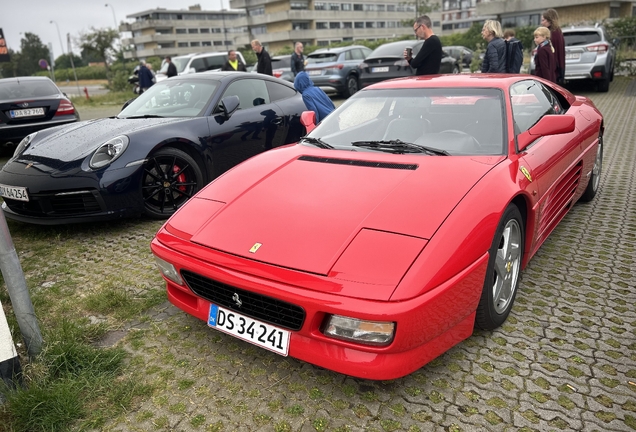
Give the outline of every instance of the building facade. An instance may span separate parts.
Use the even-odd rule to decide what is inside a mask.
[[[153,9],[126,16],[134,22],[120,25],[119,30],[131,35],[122,39],[122,45],[129,48],[125,53],[125,58],[140,58],[214,51],[223,51],[248,45],[252,39],[257,39],[273,54],[285,47],[291,47],[298,41],[311,45],[327,45],[338,42],[361,40],[373,40],[413,35],[412,24],[416,17],[416,3],[393,0],[353,0],[357,2],[302,0],[230,0],[231,11],[203,11],[198,4],[186,10]],[[433,30],[437,33],[441,32],[441,12],[432,12]]]
[[[491,0],[443,0],[441,4],[442,9],[441,13],[442,27],[442,34],[449,34],[468,30],[475,22],[482,22],[486,19],[494,18],[494,16],[483,16],[478,14],[477,7],[478,4],[487,2]]]
[[[550,0],[492,0],[488,2],[477,4],[477,14],[484,16],[494,16],[501,21],[503,27],[507,28],[527,26],[539,26],[542,12],[549,8],[554,8],[559,13],[560,26],[579,25],[587,25],[601,22],[608,19],[634,16],[636,2],[632,1],[564,0],[557,2]]]

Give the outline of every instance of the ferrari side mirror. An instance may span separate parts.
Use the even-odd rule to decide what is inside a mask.
[[[228,120],[234,112],[239,108],[240,102],[239,97],[235,95],[231,96],[224,97],[219,105],[219,108],[222,113]]]
[[[303,126],[305,126],[307,133],[310,133],[316,126],[316,115],[314,111],[306,111],[302,112],[300,121]]]
[[[539,120],[536,124],[526,131],[517,136],[518,151],[522,151],[528,147],[531,143],[544,136],[570,133],[575,130],[575,119],[573,115],[563,114],[565,115],[546,115]]]

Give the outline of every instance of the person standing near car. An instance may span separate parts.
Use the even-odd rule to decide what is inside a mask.
[[[245,66],[238,57],[235,50],[230,50],[228,53],[228,59],[222,68],[222,71],[239,71],[246,72],[246,68]]]
[[[559,15],[555,9],[547,9],[542,15],[541,22],[541,26],[548,28],[550,31],[550,41],[554,49],[556,61],[555,67],[556,67],[555,73],[558,84],[563,84],[565,75],[565,44],[564,37],[559,24]]]
[[[172,64],[171,57],[166,55],[165,60],[168,65],[166,74],[167,78],[174,77],[172,76],[177,76],[178,74],[176,66],[175,66],[173,62]]]
[[[264,48],[259,41],[255,39],[251,41],[251,46],[253,50],[256,54],[258,59],[256,70],[259,74],[260,73],[268,75],[273,76],[273,72],[272,67],[271,58],[268,52]]]
[[[146,90],[154,84],[153,80],[154,78],[153,74],[143,61],[139,63],[140,65],[138,73],[139,81],[139,95],[143,94]]]
[[[333,111],[335,110],[335,106],[331,100],[323,90],[315,86],[305,71],[301,71],[296,76],[294,82],[294,88],[301,93],[303,101],[308,110],[314,111],[316,115],[316,121],[319,122],[322,120]]]
[[[415,58],[413,58],[410,50],[405,49],[403,56],[409,63],[412,68],[416,69],[415,76],[439,74],[442,56],[442,47],[440,39],[434,33],[432,29],[432,24],[430,18],[426,15],[421,15],[415,22],[413,26],[414,32],[417,38],[425,41]]]
[[[294,51],[291,55],[291,71],[295,77],[299,72],[306,70],[305,69],[305,57],[303,56],[303,52],[304,48],[302,42],[296,42]]]
[[[537,51],[535,55],[535,75],[556,83],[557,79],[556,70],[556,59],[555,50],[550,41],[550,30],[546,27],[538,27],[534,32],[534,41],[537,46]]]
[[[495,20],[486,20],[483,26],[481,34],[483,39],[487,41],[488,43],[484,58],[482,63],[481,70],[482,73],[506,73],[506,44],[503,38],[503,32],[500,23]]]

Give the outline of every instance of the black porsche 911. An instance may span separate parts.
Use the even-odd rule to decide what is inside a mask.
[[[57,86],[47,77],[16,77],[0,79],[0,146],[13,149],[28,134],[47,128],[71,123],[79,121],[79,116],[73,104]]]
[[[242,161],[266,150],[297,141],[305,131],[300,122],[300,114],[306,109],[301,96],[289,83],[268,76],[235,72],[216,72],[174,77],[156,84],[131,102],[115,117],[81,122],[68,126],[50,128],[30,134],[20,142],[13,156],[0,170],[0,195],[4,200],[2,207],[7,218],[32,223],[49,225],[119,218],[144,214],[153,218],[167,218],[208,182]]]

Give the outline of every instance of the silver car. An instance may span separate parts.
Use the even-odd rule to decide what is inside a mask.
[[[596,83],[598,92],[607,92],[611,81],[613,80],[616,57],[616,46],[614,41],[610,40],[604,27],[598,26],[594,27],[574,27],[562,29],[565,43],[565,81],[590,80]],[[531,73],[534,73],[535,67],[534,60],[535,48],[531,61]]]

